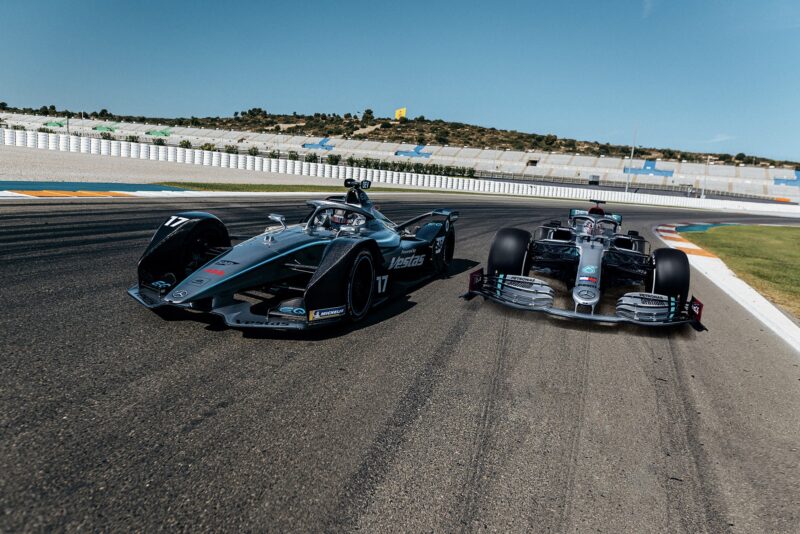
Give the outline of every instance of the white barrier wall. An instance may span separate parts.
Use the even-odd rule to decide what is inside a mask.
[[[594,199],[612,202],[698,209],[769,212],[779,215],[800,215],[800,206],[795,205],[694,198],[625,192],[599,189],[561,187],[528,183],[504,182],[370,169],[279,159],[264,158],[260,156],[241,155],[130,142],[111,141],[102,139],[0,128],[0,144],[11,146],[160,161],[278,173],[323,177],[339,181],[343,178],[368,179],[376,182],[410,187],[550,198],[587,200]]]

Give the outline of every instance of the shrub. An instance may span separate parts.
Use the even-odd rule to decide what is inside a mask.
[[[331,165],[338,165],[341,160],[341,155],[333,154],[331,154],[326,157],[326,163],[327,163]]]
[[[225,145],[224,150],[225,153],[234,154],[238,154],[239,151],[237,146],[235,145]]]
[[[348,157],[345,161],[347,166],[355,166],[356,158],[355,158],[352,156],[348,156]]]
[[[317,163],[319,159],[317,155],[313,153],[306,153],[304,157],[304,161],[306,162],[313,163]]]
[[[157,138],[153,140],[153,144],[157,146],[165,146],[166,144],[165,140],[162,138]]]
[[[24,126],[20,125],[11,125],[11,129],[14,130],[18,130],[25,131],[26,129]]]
[[[180,140],[179,147],[182,148],[187,149],[191,149],[192,147],[192,145],[190,141],[186,140],[182,140],[181,142]]]
[[[287,158],[290,160],[295,161],[299,159],[298,153],[295,151],[289,151],[287,155]]]
[[[102,132],[100,136],[101,139],[108,140],[112,140],[114,139],[110,132]],[[161,144],[163,144],[163,139],[162,142]],[[156,141],[160,140],[161,139],[156,140]],[[157,142],[155,143],[158,144]]]
[[[252,156],[257,156],[259,155],[259,151],[257,147],[253,146],[248,149],[247,153]]]
[[[204,143],[204,144],[200,146],[200,150],[211,151],[216,151],[218,150],[215,144],[211,143]]]
[[[55,132],[51,129],[46,127],[39,127],[37,130],[37,132],[44,133],[53,133]]]
[[[277,159],[280,157],[280,153],[278,150],[274,150],[274,149],[269,152],[268,157],[273,159]]]
[[[133,135],[127,135],[125,139],[126,141],[131,142],[138,143],[139,141],[139,136]]]

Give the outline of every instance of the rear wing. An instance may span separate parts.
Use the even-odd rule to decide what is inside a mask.
[[[412,218],[395,226],[399,231],[419,221],[428,217],[444,217],[450,224],[459,219],[459,212],[448,208],[439,208],[429,212],[428,212]]]
[[[570,209],[569,218],[572,219],[578,216],[588,216],[589,214],[588,210],[573,208],[575,209]],[[622,216],[617,214],[605,213],[604,217],[611,219],[620,224],[622,223]]]

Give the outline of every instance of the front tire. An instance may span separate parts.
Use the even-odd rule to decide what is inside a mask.
[[[371,307],[374,296],[375,280],[375,274],[374,261],[371,253],[367,250],[361,250],[355,257],[351,265],[348,277],[347,289],[346,293],[347,297],[347,305],[350,321],[357,322],[362,320],[367,314]]]
[[[676,298],[680,304],[687,302],[690,282],[690,268],[688,258],[683,251],[670,248],[659,248],[652,253],[652,268],[646,279],[646,290],[653,293]]]
[[[513,228],[503,228],[496,233],[493,239],[487,264],[487,272],[488,276],[509,275],[520,275],[527,276],[530,270],[529,251],[530,251],[531,233],[521,229]]]

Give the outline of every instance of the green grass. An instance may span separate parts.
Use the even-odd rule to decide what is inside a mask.
[[[742,279],[760,292],[769,299],[800,318],[800,227],[734,226],[713,227],[706,232],[689,232],[680,235],[718,256]]]
[[[196,191],[241,192],[333,192],[343,193],[347,190],[342,185],[330,185],[276,184],[207,183],[185,182],[162,182],[157,185],[162,185]],[[417,189],[382,187],[375,187],[374,192],[405,192],[418,193],[422,191]]]

